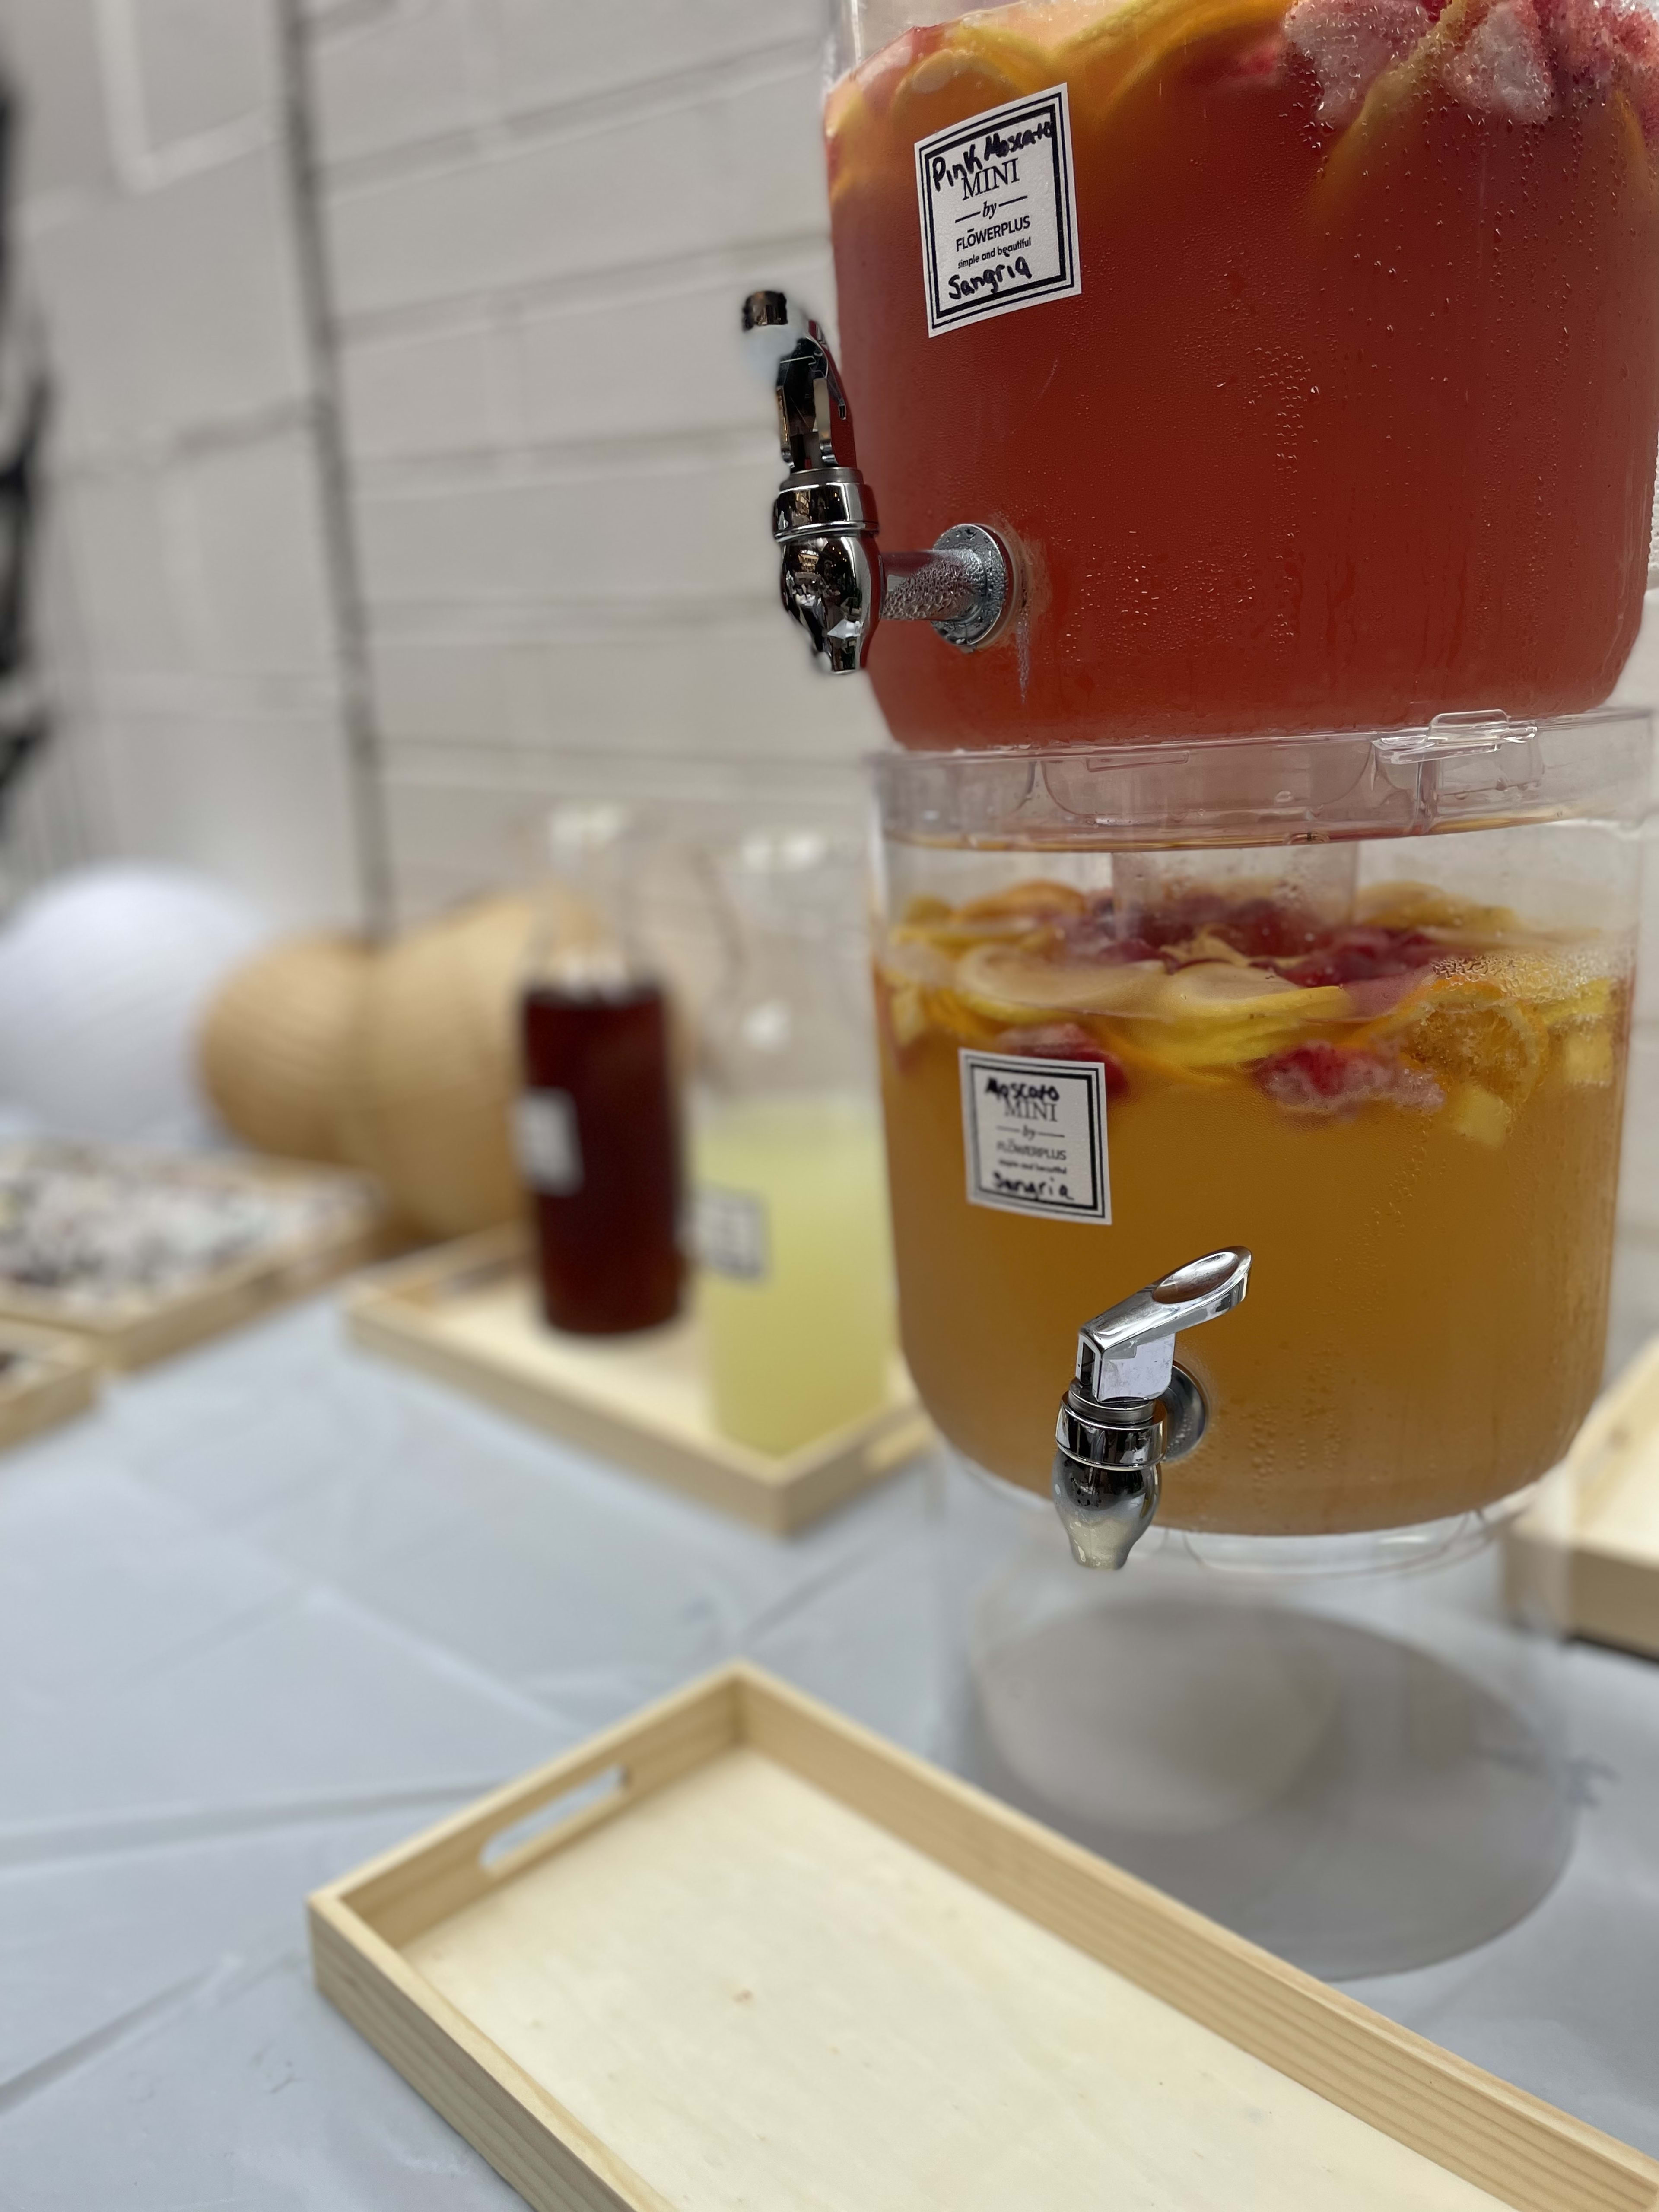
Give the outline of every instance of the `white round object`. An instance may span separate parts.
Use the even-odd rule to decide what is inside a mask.
[[[0,934],[0,1106],[52,1133],[90,1139],[176,1143],[200,1141],[213,1127],[195,1065],[197,1030],[210,1000],[226,975],[270,933],[270,925],[248,900],[209,878],[172,868],[117,862],[67,872],[23,899]]]

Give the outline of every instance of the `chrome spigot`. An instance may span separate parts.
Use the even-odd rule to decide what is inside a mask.
[[[1018,610],[1018,579],[1012,550],[995,532],[977,523],[952,526],[928,551],[884,554],[877,548],[875,503],[857,465],[850,412],[833,357],[817,323],[794,314],[782,293],[760,290],[748,296],[742,309],[744,332],[774,331],[785,348],[776,362],[775,388],[781,455],[787,472],[773,507],[773,532],[781,551],[781,589],[784,606],[809,635],[814,652],[830,672],[852,672],[863,666],[878,620],[931,621],[942,636],[963,650],[974,650],[1002,634]]]
[[[1158,1510],[1161,1463],[1182,1457],[1200,1442],[1207,1424],[1208,1406],[1199,1382],[1173,1358],[1176,1334],[1232,1310],[1244,1297],[1253,1257],[1249,1249],[1224,1249],[1188,1263],[1085,1323],[1079,1333],[1075,1377],[1059,1409],[1052,1486],[1054,1502],[1078,1564],[1120,1570]]]

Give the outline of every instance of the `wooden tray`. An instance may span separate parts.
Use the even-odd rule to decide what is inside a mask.
[[[79,1338],[12,1321],[0,1321],[0,1353],[12,1356],[0,1370],[0,1449],[16,1444],[91,1407],[100,1388],[100,1364]]]
[[[383,1255],[386,1246],[384,1207],[370,1180],[343,1170],[244,1155],[155,1155],[172,1174],[185,1166],[192,1180],[241,1187],[322,1189],[338,1194],[340,1213],[325,1231],[270,1245],[177,1290],[136,1292],[90,1309],[57,1291],[31,1289],[0,1275],[0,1315],[72,1334],[87,1346],[103,1366],[123,1370],[143,1367],[272,1310]],[[27,1149],[91,1155],[97,1147],[43,1143]]]
[[[891,1472],[927,1446],[933,1433],[896,1358],[888,1401],[876,1414],[783,1457],[771,1457],[731,1441],[714,1426],[707,1408],[699,1333],[692,1318],[635,1337],[606,1340],[556,1334],[542,1322],[526,1269],[524,1232],[514,1227],[469,1237],[375,1272],[346,1294],[348,1327],[355,1340],[477,1396],[500,1409],[777,1534],[797,1530]]]
[[[1509,1599],[1515,1610],[1543,1616],[1561,1631],[1659,1658],[1659,1338],[1655,1338],[1593,1408],[1564,1463],[1540,1487],[1538,1499],[1507,1533],[1505,1566]]]
[[[539,2212],[1241,2212],[1244,2206],[1303,2212],[1642,2212],[1659,2203],[1659,2166],[1322,1986],[1029,1820],[744,1666],[730,1667],[313,1895],[309,1907],[318,1987]]]

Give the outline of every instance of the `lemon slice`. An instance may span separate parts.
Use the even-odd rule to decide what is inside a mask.
[[[1087,903],[1083,894],[1073,886],[1052,879],[1033,878],[965,902],[957,911],[964,921],[1005,916],[1074,916],[1083,915]]]
[[[1118,963],[1072,963],[1040,960],[1019,950],[1000,945],[982,945],[964,953],[957,966],[956,989],[978,1012],[1016,1023],[1064,1012],[1130,1015],[1149,1009],[1166,980],[1160,961]]]
[[[1078,129],[1096,131],[1118,101],[1161,73],[1170,61],[1188,47],[1212,37],[1273,28],[1282,20],[1286,0],[1128,0],[1055,48],[1055,70],[1077,88],[1073,109]]]
[[[953,122],[964,119],[1054,82],[1054,58],[1030,41],[1002,30],[983,19],[966,18],[957,26],[943,45],[912,65],[894,94],[889,127],[896,138],[914,142]]]

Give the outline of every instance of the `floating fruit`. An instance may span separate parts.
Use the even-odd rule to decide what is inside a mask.
[[[1610,1029],[1599,1024],[1569,1031],[1561,1041],[1560,1064],[1564,1079],[1571,1085],[1580,1087],[1606,1087],[1614,1082],[1616,1064],[1613,1039]]]
[[[1233,34],[1245,39],[1278,26],[1283,13],[1283,0],[1127,0],[1073,38],[1060,42],[1054,52],[1057,70],[1074,88],[1073,111],[1096,132],[1108,123],[1110,109],[1121,98],[1151,85],[1172,62],[1199,44]]]
[[[1449,1098],[1448,1118],[1450,1127],[1472,1140],[1494,1149],[1507,1137],[1514,1115],[1514,1105],[1479,1084],[1469,1082],[1458,1085]]]
[[[1432,15],[1418,0],[1297,0],[1285,16],[1285,41],[1312,67],[1321,90],[1316,120],[1326,127],[1340,128],[1357,116],[1370,89],[1383,70],[1405,58],[1432,26]]]
[[[973,920],[1001,917],[1072,917],[1083,915],[1088,909],[1088,902],[1082,893],[1069,884],[1039,878],[965,902],[957,911],[963,918]]]
[[[1054,58],[1036,45],[1000,28],[985,16],[964,18],[953,27],[944,43],[914,64],[894,94],[890,128],[896,136],[915,142],[957,121],[969,118],[1054,82]]]
[[[1371,1029],[1370,1040],[1388,1039],[1413,1060],[1451,1085],[1477,1084],[1511,1107],[1523,1103],[1536,1085],[1543,1066],[1547,1032],[1535,1013],[1490,983],[1477,980],[1449,979],[1437,981]]]
[[[1007,1054],[1046,1058],[1094,1061],[1101,1065],[1104,1072],[1104,1085],[1109,1098],[1121,1096],[1128,1089],[1128,1079],[1121,1060],[1103,1045],[1099,1040],[1078,1023],[1060,1023],[1006,1030],[994,1042],[993,1048]]]
[[[983,945],[964,953],[956,967],[956,989],[979,1010],[1013,1021],[1056,1011],[1130,1015],[1152,1008],[1168,978],[1161,961],[1106,964],[1079,964],[1044,960],[1017,949]]]
[[[1277,1103],[1299,1112],[1347,1116],[1366,1103],[1385,1103],[1419,1111],[1433,1111],[1443,1103],[1443,1094],[1433,1076],[1371,1051],[1316,1040],[1297,1046],[1262,1062],[1254,1071],[1256,1082]]]

